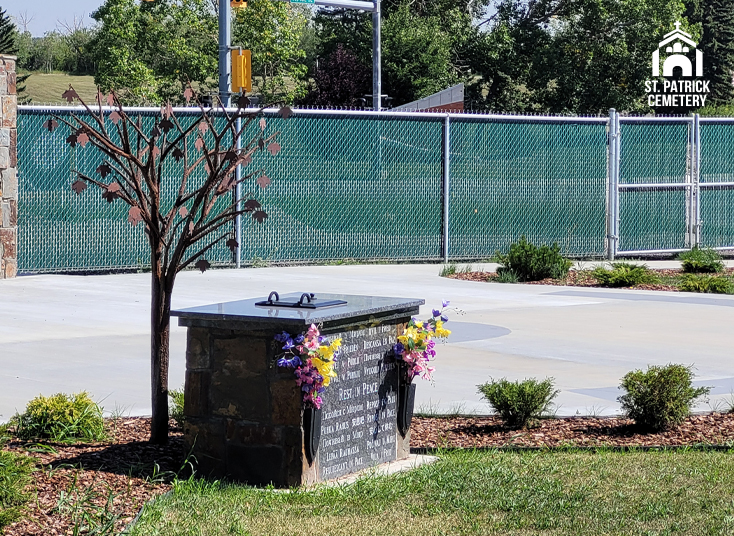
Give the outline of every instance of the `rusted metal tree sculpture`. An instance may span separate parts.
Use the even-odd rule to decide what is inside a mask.
[[[193,99],[199,104],[198,112],[189,125],[182,124],[170,105],[165,105],[145,129],[140,114],[127,114],[115,93],[105,96],[98,92],[94,109],[87,105],[71,87],[62,95],[69,102],[78,99],[88,114],[72,113],[67,117],[54,116],[43,124],[51,132],[62,123],[72,131],[66,140],[72,147],[89,145],[97,149],[103,158],[96,170],[98,179],[74,169],[76,179],[70,187],[80,195],[89,184],[100,189],[105,200],[109,203],[119,200],[129,205],[128,222],[134,226],[143,221],[150,247],[152,280],[151,305],[151,351],[152,409],[151,442],[164,443],[168,438],[168,380],[171,295],[177,273],[193,265],[204,272],[210,265],[205,256],[215,245],[224,241],[232,251],[239,246],[234,237],[232,221],[239,215],[248,213],[260,224],[268,217],[252,192],[237,197],[238,185],[252,180],[263,189],[271,182],[261,168],[237,178],[237,166],[247,166],[256,152],[266,150],[275,156],[280,150],[275,133],[265,137],[266,120],[261,111],[248,114],[245,109],[249,102],[246,97],[239,97],[236,110],[205,109],[189,86],[184,93],[187,102]],[[161,198],[165,183],[165,189],[176,188],[177,194],[173,200]],[[172,159],[178,163],[176,174],[163,166]],[[279,114],[287,119],[292,110],[283,106]],[[256,133],[246,140],[245,135],[253,127]],[[204,168],[203,179],[196,177],[196,172]]]

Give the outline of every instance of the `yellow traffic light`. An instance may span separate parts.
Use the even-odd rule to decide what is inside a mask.
[[[238,93],[243,90],[248,92],[252,91],[251,51],[238,49],[231,52],[232,76],[232,82],[231,89],[233,93]]]
[[[239,9],[246,8],[247,6],[247,0],[230,0],[230,7],[234,9]]]

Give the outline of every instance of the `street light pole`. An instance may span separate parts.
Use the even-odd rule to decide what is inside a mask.
[[[230,92],[231,60],[230,56],[231,42],[231,21],[229,0],[219,0],[219,11],[218,15],[219,23],[219,96],[222,106],[229,107],[230,97]]]
[[[381,110],[382,83],[381,76],[381,0],[374,0],[374,10],[372,15],[373,21],[373,108],[376,112]]]

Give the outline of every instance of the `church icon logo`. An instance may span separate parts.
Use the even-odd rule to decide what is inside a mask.
[[[661,64],[661,49],[667,55],[662,63],[662,77],[673,77],[675,67],[681,68],[682,77],[693,77],[694,65],[695,63],[695,76],[699,77],[703,76],[703,55],[702,51],[696,48],[697,44],[692,39],[692,35],[680,30],[680,22],[675,22],[676,29],[665,35],[663,41],[659,42],[659,48],[652,53],[652,73],[653,77],[659,77]],[[694,61],[692,64],[691,57],[693,51]]]

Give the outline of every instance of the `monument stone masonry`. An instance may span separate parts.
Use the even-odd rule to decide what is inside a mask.
[[[186,447],[197,460],[199,474],[257,485],[296,486],[330,480],[387,462],[409,457],[410,429],[397,416],[412,413],[412,399],[407,400],[397,361],[392,357],[392,348],[411,317],[417,315],[423,300],[381,297],[319,294],[306,300],[299,293],[268,301],[263,298],[208,305],[172,312],[188,330],[184,433]],[[335,369],[337,375],[322,394],[323,404],[320,410],[304,409],[301,390],[296,384],[293,370],[276,366],[277,356],[282,353],[282,345],[273,338],[284,331],[296,335],[306,331],[311,324],[317,324],[327,341],[341,337],[342,343]]]

